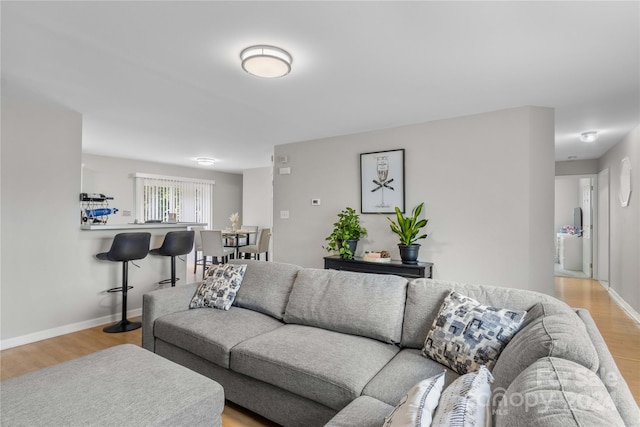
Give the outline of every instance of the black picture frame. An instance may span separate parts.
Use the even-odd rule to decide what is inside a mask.
[[[361,214],[385,213],[395,213],[396,205],[404,214],[405,210],[405,192],[404,149],[393,150],[364,153],[360,154],[360,176],[361,198]]]

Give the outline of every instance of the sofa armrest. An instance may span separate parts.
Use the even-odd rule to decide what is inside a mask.
[[[153,331],[155,320],[162,316],[176,312],[188,310],[190,302],[199,284],[200,283],[193,283],[183,286],[179,286],[162,289],[150,292],[143,295],[142,313],[142,347],[155,353],[155,339]]]
[[[577,308],[576,312],[585,325],[588,333],[593,343],[599,358],[599,367],[597,374],[601,379],[611,396],[617,408],[619,413],[627,425],[635,425],[640,418],[640,411],[628,386],[621,374],[602,336],[588,310]]]

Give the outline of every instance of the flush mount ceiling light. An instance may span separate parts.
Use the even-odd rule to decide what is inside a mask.
[[[258,45],[245,48],[240,55],[242,63],[242,68],[249,74],[265,78],[275,78],[287,75],[291,70],[292,57],[289,53],[277,47],[265,45]]]
[[[583,142],[593,142],[597,140],[598,136],[598,132],[596,131],[588,131],[580,134],[580,140]]]
[[[196,158],[196,160],[199,165],[208,166],[213,165],[215,161],[214,159],[210,158],[202,157],[198,157],[200,158]]]

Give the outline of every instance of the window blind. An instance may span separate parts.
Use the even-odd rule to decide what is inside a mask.
[[[196,222],[205,223],[209,225],[213,224],[213,195],[214,181],[200,180],[176,177],[142,174],[138,173],[135,175],[136,185],[136,218],[140,221],[156,220],[167,221],[169,213],[175,213],[178,221],[183,222]]]

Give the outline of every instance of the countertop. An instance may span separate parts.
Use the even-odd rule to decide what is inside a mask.
[[[160,223],[140,223],[118,224],[85,224],[81,225],[81,230],[93,231],[96,230],[121,230],[144,229],[150,229],[155,228],[159,229],[170,228],[184,228],[194,226],[207,226],[207,223],[185,222],[169,223],[164,222]]]

